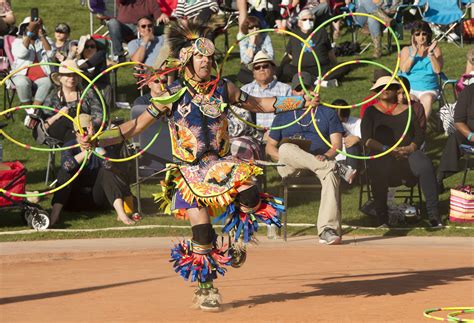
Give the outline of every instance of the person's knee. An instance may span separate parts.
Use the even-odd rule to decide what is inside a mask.
[[[258,188],[255,185],[239,193],[238,198],[239,203],[244,206],[248,208],[253,208],[257,206],[259,204],[260,200],[259,192]]]
[[[216,234],[211,224],[210,223],[206,223],[204,224],[200,224],[193,226],[192,227],[192,232],[193,236],[192,240],[199,244],[203,245],[207,245],[212,243],[215,239],[216,238]]]
[[[121,24],[117,19],[113,18],[107,22],[107,26],[109,30],[111,33],[115,32],[119,32],[120,30],[120,24]]]
[[[279,160],[282,162],[288,161],[292,159],[297,153],[297,150],[300,149],[297,145],[289,143],[285,143],[281,145],[280,146],[278,151],[279,153]]]

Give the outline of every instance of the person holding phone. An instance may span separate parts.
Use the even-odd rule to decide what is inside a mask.
[[[12,45],[12,54],[14,58],[12,66],[12,70],[16,70],[35,63],[48,62],[52,59],[53,55],[51,41],[47,38],[43,23],[41,18],[37,16],[37,10],[32,10],[32,17],[26,17],[20,25],[17,36]],[[40,66],[36,65],[20,71],[11,78],[16,87],[19,99],[22,105],[32,104],[37,105],[42,105],[52,85],[49,77],[51,70],[48,65]],[[32,123],[27,119],[24,124],[28,127],[32,127],[36,124]],[[36,111],[26,111],[30,114]],[[33,94],[33,88],[37,91]]]
[[[438,75],[442,70],[444,61],[441,50],[436,41],[432,41],[432,32],[428,24],[422,21],[416,21],[411,31],[411,45],[403,48],[401,54],[400,70],[402,75],[406,76],[411,85],[411,89],[410,93],[413,97],[421,102],[425,111],[426,118],[428,121],[432,111],[432,105],[438,94]]]

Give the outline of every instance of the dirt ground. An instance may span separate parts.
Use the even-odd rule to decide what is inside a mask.
[[[104,322],[184,321],[189,322],[248,322],[261,321],[284,322],[381,322],[386,321],[421,322],[430,320],[423,317],[423,310],[431,307],[474,306],[473,266],[474,262],[474,238],[400,237],[394,238],[345,236],[345,243],[340,246],[319,245],[315,237],[292,238],[288,241],[260,239],[260,245],[250,248],[246,264],[240,269],[229,269],[225,278],[219,278],[216,283],[224,298],[223,312],[205,313],[189,307],[195,285],[185,281],[172,271],[169,256],[170,238],[111,239],[0,243],[0,321],[5,322],[67,322],[71,321]]]

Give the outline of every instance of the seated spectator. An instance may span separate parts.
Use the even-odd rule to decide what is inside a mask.
[[[438,186],[440,191],[444,190],[443,179],[448,177],[460,171],[461,167],[459,160],[461,156],[459,145],[463,144],[467,145],[474,146],[474,83],[464,88],[464,90],[460,93],[454,109],[454,117],[455,133],[449,135],[448,139],[445,145],[438,169]]]
[[[240,89],[252,96],[263,98],[264,97],[283,96],[287,96],[291,94],[291,89],[289,85],[277,81],[275,77],[275,64],[271,58],[266,52],[260,51],[255,56],[251,64],[249,64],[249,68],[253,71],[253,75],[254,81],[245,85]],[[275,115],[270,113],[257,113],[255,119],[257,125],[267,128],[271,126],[273,119]]]
[[[338,173],[342,175],[345,171],[345,179],[351,182],[355,175],[355,171],[334,161],[337,152],[326,145],[319,136],[314,127],[311,114],[315,114],[317,125],[325,139],[338,149],[342,149],[342,136],[344,130],[334,110],[320,105],[309,112],[300,120],[291,126],[278,130],[271,130],[269,136],[266,147],[266,152],[273,161],[286,165],[277,168],[278,172],[283,179],[295,175],[298,171],[305,170],[314,173],[319,179],[322,185],[321,200],[317,223],[319,242],[330,245],[341,243],[341,220],[340,197],[339,187],[340,181]],[[272,127],[285,125],[301,117],[306,110],[295,110],[295,111],[278,114],[272,123]],[[312,84],[311,76],[303,71],[302,76],[305,85]],[[292,95],[303,95],[302,86],[296,87],[292,91]],[[305,148],[302,142],[307,143]]]
[[[437,41],[432,42],[432,32],[428,24],[422,21],[416,21],[411,31],[411,46],[407,46],[402,49],[401,54],[400,70],[408,79],[411,85],[411,95],[422,103],[425,111],[426,118],[428,121],[432,110],[432,105],[438,94],[438,74],[441,73],[443,66],[443,58],[441,50],[437,45]]]
[[[387,199],[388,187],[404,184],[414,186],[418,181],[425,196],[427,213],[431,226],[441,225],[438,207],[438,196],[435,171],[430,159],[419,149],[424,140],[423,135],[418,122],[412,117],[409,130],[402,140],[398,147],[391,151],[391,153],[368,161],[369,169],[369,177],[375,202],[375,208],[380,226],[389,226]],[[364,115],[361,126],[362,142],[368,149],[371,156],[388,150],[401,138],[408,120],[408,106],[404,104],[398,104],[398,94],[401,84],[397,81],[393,81],[389,87],[378,97],[378,101],[384,106],[391,106],[397,104],[390,115],[385,113],[383,109],[376,105],[368,107]],[[380,78],[370,90],[379,91],[390,81],[391,77],[387,76]]]
[[[136,62],[143,63],[149,66],[153,66],[158,55],[160,50],[164,43],[164,36],[154,36],[154,26],[152,18],[148,17],[144,17],[139,19],[137,23],[138,33],[138,38],[133,40],[128,43],[128,49],[131,61]]]
[[[55,28],[55,41],[52,45],[54,57],[53,56],[52,62],[58,63],[62,62],[68,58],[69,50],[71,43],[69,39],[70,31],[70,27],[65,23],[59,23]],[[51,68],[54,73],[59,69],[55,66]]]
[[[308,41],[318,58],[321,68],[321,73],[324,74],[337,64],[336,56],[330,42],[328,34],[325,29],[321,29]],[[285,57],[283,57],[278,75],[281,82],[290,82],[292,78],[298,71],[298,62],[302,47],[302,43],[298,39],[291,37],[287,45]],[[307,39],[310,34],[314,29],[314,15],[308,10],[303,10],[298,14],[297,28],[293,31],[303,39]],[[305,48],[302,60],[302,70],[308,72],[312,75],[318,75],[318,68],[314,57],[310,49]],[[338,86],[338,79],[342,78],[351,69],[347,66],[338,69],[328,77],[328,80],[323,81],[321,86],[325,87],[334,86]]]
[[[384,69],[382,68],[375,68],[373,72],[373,76],[372,85],[375,84],[378,79],[383,76],[391,76],[392,74]],[[377,102],[377,98],[376,98],[362,105],[360,111],[360,118],[362,119],[364,115],[366,108],[376,103]],[[378,93],[374,91],[370,91],[370,95],[364,98],[361,102],[365,101],[373,97]]]
[[[467,59],[466,64],[466,68],[464,73],[456,84],[456,93],[458,94],[467,86],[474,83],[474,47],[471,47],[468,51],[466,57]]]
[[[315,25],[319,25],[327,20],[331,18],[331,12],[329,4],[330,1],[326,0],[302,0],[291,3],[295,6],[298,2],[301,10],[305,10],[305,9],[309,10],[315,19]]]
[[[81,36],[77,46],[71,46],[71,57],[76,60],[80,70],[91,80],[98,76],[102,72],[107,69],[108,62],[107,61],[107,51],[105,46],[97,40],[88,36]],[[98,79],[95,84],[101,91],[107,106],[110,110],[110,106],[112,97],[112,92],[109,74],[105,74]],[[85,80],[82,82],[85,87],[88,84]]]
[[[164,86],[168,84],[166,76],[161,76],[163,77],[158,78],[151,82],[147,83],[147,86],[150,90],[151,91],[135,99],[133,106],[141,105],[146,106],[150,105],[150,100],[151,98],[160,96],[164,91],[165,90]]]
[[[355,16],[354,19],[358,25],[363,26],[367,23],[374,47],[373,58],[380,58],[382,54],[382,45],[381,41],[382,33],[382,26],[379,21],[374,19],[363,16]],[[374,15],[378,17],[383,20],[386,24],[391,25],[392,20],[380,6],[383,5],[383,1],[361,0],[356,8],[356,12],[369,14]]]
[[[10,0],[0,0],[0,36],[3,36],[8,34],[12,29],[16,21],[16,19],[11,7]]]
[[[196,1],[182,0],[178,0],[177,3],[176,9],[174,13],[177,18],[182,19],[195,19],[204,22],[210,20],[212,16],[218,12],[219,8],[218,2],[215,0],[206,0]]]
[[[52,200],[51,221],[51,226],[55,225],[59,219],[60,214],[63,208],[76,211],[86,210],[109,209],[112,205],[117,214],[117,220],[129,225],[136,223],[126,215],[124,208],[124,198],[131,195],[126,175],[120,172],[105,168],[105,161],[94,155],[92,155],[78,177],[70,184],[55,193]],[[61,161],[61,167],[58,173],[58,181],[57,185],[61,185],[67,182],[77,171],[86,156],[86,151],[92,149],[88,140],[94,133],[94,129],[90,116],[86,114],[79,114],[79,120],[80,126],[86,135],[85,138],[79,131],[79,127],[74,123],[74,129],[76,134],[74,139],[65,144],[68,146],[80,143],[80,147],[70,149],[62,152]],[[106,154],[104,148],[96,150],[102,155]]]
[[[241,64],[241,68],[238,74],[238,80],[243,84],[247,84],[253,81],[252,71],[248,68],[255,56],[260,51],[265,51],[272,60],[274,59],[274,55],[273,48],[270,36],[266,33],[259,33],[246,38],[239,42]],[[242,33],[239,33],[237,37],[240,38],[248,34],[260,30],[261,26],[257,17],[249,16],[244,23],[242,27]]]
[[[31,21],[30,17],[26,17],[19,26],[18,37],[13,41],[12,48],[12,53],[14,60],[12,66],[12,70],[16,70],[34,63],[43,62],[48,62],[52,57],[53,52],[49,41],[46,37],[41,18],[36,21]],[[47,65],[26,68],[22,70],[13,76],[12,80],[15,84],[18,97],[22,105],[34,104],[35,105],[42,105],[51,87],[51,82],[49,76],[51,68]],[[33,114],[37,111],[26,111]],[[34,88],[36,91],[33,97]],[[28,125],[33,127],[33,124]]]
[[[139,18],[151,15],[156,22],[156,24],[169,22],[169,17],[161,13],[157,0],[117,0],[117,17],[108,20],[107,24],[112,42],[114,61],[123,61],[125,58],[125,53],[123,49],[122,42],[129,41],[134,38],[137,32],[137,23]]]
[[[362,119],[351,116],[351,108],[337,108],[336,111],[340,121],[345,131],[342,138],[343,142],[343,151],[352,155],[358,156],[362,156],[362,150],[360,145],[361,137],[361,132],[360,128],[361,120]],[[359,160],[354,158],[348,157],[342,154],[339,154],[336,156],[336,160],[342,162],[353,169],[358,170],[359,168]],[[332,102],[333,105],[348,105],[347,101],[340,99],[338,99]]]
[[[82,89],[80,81],[80,76],[67,68],[60,66],[59,71],[50,75],[55,87],[49,94],[44,101],[44,105],[57,109],[72,117],[76,116],[78,103],[82,94]],[[43,125],[38,124],[33,131],[34,138],[38,140],[38,135],[43,131],[51,137],[56,139],[64,143],[75,138],[73,127],[73,123],[67,118],[58,113],[48,110],[41,110],[40,116],[44,121],[44,129],[39,129]],[[81,112],[90,115],[93,125],[97,130],[102,122],[103,109],[97,96],[93,89],[90,89],[85,96],[81,105]],[[75,61],[69,60],[64,60],[63,65],[76,69],[79,69]]]

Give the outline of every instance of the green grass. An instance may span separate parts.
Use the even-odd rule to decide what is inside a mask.
[[[29,0],[14,2],[14,9],[20,22],[29,13],[31,7],[38,7],[50,35],[53,35],[54,26],[60,22],[66,22],[72,27],[72,38],[76,39],[81,35],[89,33],[89,15],[87,9],[79,6],[78,1],[67,2],[58,0],[50,0],[39,3]],[[188,229],[166,229],[156,228],[139,230],[86,232],[47,232],[23,235],[0,235],[0,241],[83,238],[151,236],[162,235],[174,236],[189,233]],[[358,64],[338,88],[323,88],[320,95],[323,100],[329,102],[337,98],[342,98],[351,103],[360,102],[367,95],[371,82],[374,66]],[[19,160],[25,164],[28,169],[28,190],[43,190],[47,153],[39,153],[21,149],[9,142],[3,142],[4,160]],[[316,223],[320,196],[319,191],[290,193],[288,218],[289,222],[304,223]],[[59,228],[67,229],[96,229],[121,226],[115,219],[114,211],[106,212],[75,213],[63,212]],[[451,228],[442,230],[420,229],[411,224],[407,230],[351,230],[356,234],[413,235],[472,236],[474,231],[473,225],[463,224],[473,229],[456,229],[456,223]],[[343,191],[342,204],[343,223],[352,226],[374,226],[374,221],[358,211],[358,187]],[[158,211],[151,201],[151,194],[159,189],[158,183],[153,182],[142,185],[142,195],[145,199],[147,214],[139,225],[187,225],[187,223],[168,216],[157,216]],[[468,47],[460,49],[451,44],[441,43],[445,62],[444,73],[450,78],[457,78],[463,73],[465,66],[465,57]],[[437,167],[446,138],[443,134],[436,131],[433,119],[430,124],[427,140],[427,153]],[[120,68],[118,75],[118,93],[131,103],[138,95],[130,67]],[[18,211],[10,211],[0,210],[0,232],[22,230],[27,229]],[[22,126],[23,112],[15,113],[14,124],[7,128],[15,138],[31,145],[35,144],[29,130]],[[240,65],[237,49],[225,66],[224,75],[233,81]],[[286,36],[272,35],[277,62],[279,62],[284,52]],[[270,193],[279,195],[279,178],[275,170],[270,169],[267,176]],[[449,212],[449,190],[440,195],[440,212],[446,219]],[[377,61],[393,69],[396,61],[396,53],[384,56]],[[453,187],[461,182],[462,174],[460,173],[445,181],[446,187]],[[289,228],[290,234],[316,234],[315,229]],[[371,49],[362,56],[344,57],[339,58],[340,62],[355,59],[370,59]],[[129,110],[113,110],[112,116],[129,118]],[[223,52],[223,36],[217,39],[217,48]],[[46,209],[50,209],[50,197],[40,203]],[[235,39],[236,28],[232,28],[230,37],[231,41]],[[350,35],[346,33],[340,41],[349,40]],[[474,178],[471,172],[468,178],[468,183],[472,183]],[[406,34],[401,46],[408,45]],[[424,221],[417,226],[426,226]],[[356,116],[359,111],[353,111]]]

